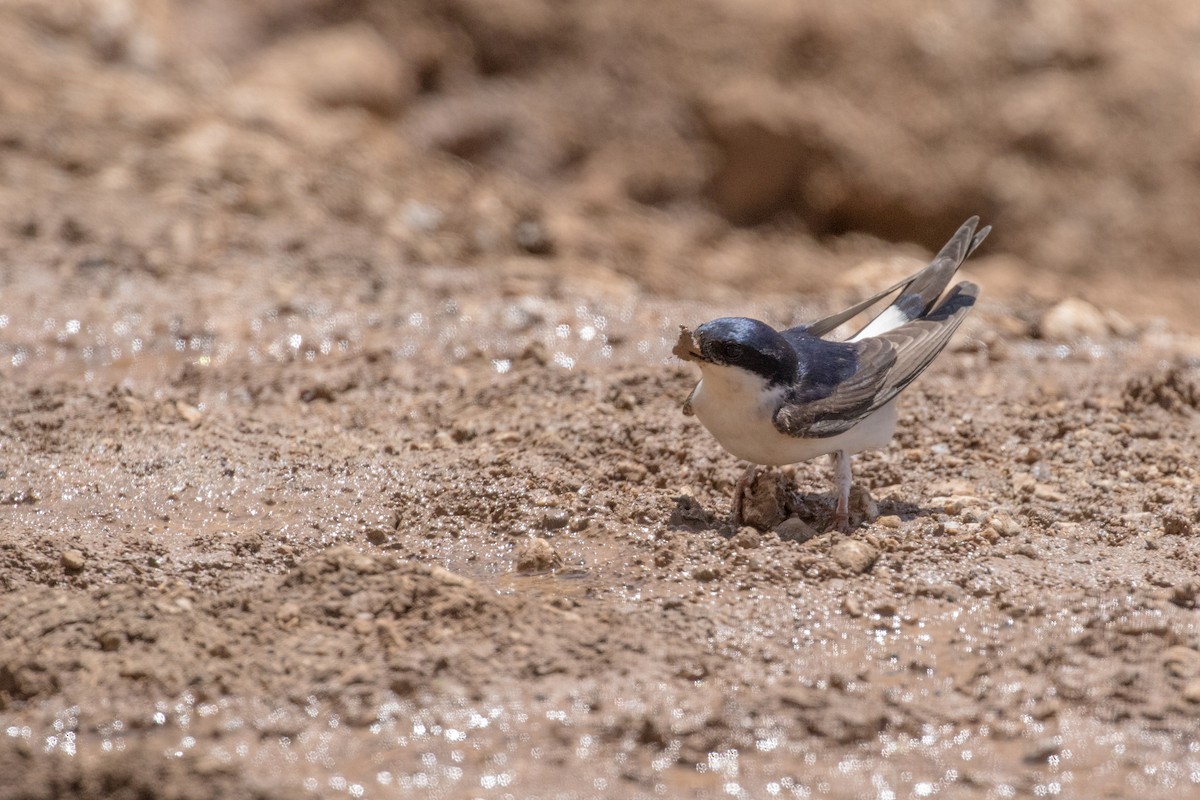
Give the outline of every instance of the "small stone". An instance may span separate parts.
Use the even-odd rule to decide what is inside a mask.
[[[514,240],[520,248],[533,255],[551,255],[554,251],[554,243],[541,222],[530,220],[517,223],[513,233]]]
[[[875,521],[879,516],[878,505],[867,489],[857,485],[852,487],[850,495],[850,509],[853,514],[860,516],[868,524]]]
[[[1007,537],[1013,536],[1020,532],[1020,527],[1008,514],[996,514],[991,516],[988,522],[991,528],[997,532],[1000,536]]]
[[[878,518],[877,524],[883,527],[891,529],[898,529],[902,526],[902,521],[900,517],[896,515],[886,515]]]
[[[1045,764],[1053,756],[1057,755],[1060,751],[1061,747],[1058,739],[1054,737],[1046,737],[1034,743],[1027,751],[1023,759],[1026,764],[1030,765]]]
[[[197,407],[180,400],[175,401],[175,409],[182,420],[193,426],[198,425],[202,419],[203,414]]]
[[[1192,532],[1192,525],[1188,519],[1180,515],[1174,514],[1170,514],[1163,517],[1163,531],[1165,535],[1189,536]]]
[[[1161,660],[1166,671],[1175,677],[1184,678],[1193,678],[1200,674],[1200,652],[1182,645],[1168,647],[1163,653]]]
[[[1092,304],[1077,298],[1067,298],[1044,315],[1039,325],[1040,336],[1045,339],[1058,342],[1072,342],[1082,338],[1097,340],[1107,338],[1110,329],[1103,313]]]
[[[798,543],[803,543],[818,535],[818,531],[798,517],[789,517],[775,527],[774,532],[783,540],[794,541]]]
[[[285,602],[276,610],[276,620],[283,624],[287,624],[299,619],[303,612],[301,607],[298,603],[292,602]]]
[[[542,521],[542,525],[545,530],[555,530],[563,528],[567,526],[570,520],[569,514],[566,510],[558,508],[549,508],[543,514]]]
[[[1048,502],[1057,503],[1065,501],[1068,498],[1062,493],[1048,485],[1039,483],[1034,485],[1033,493],[1035,498]]]
[[[369,542],[374,545],[380,545],[387,541],[388,535],[388,531],[380,527],[373,527],[366,530],[366,537]]]
[[[546,571],[561,566],[561,558],[551,543],[545,539],[538,537],[530,537],[524,543],[518,552],[516,566],[517,571],[524,573]]]
[[[400,58],[400,49],[369,26],[362,25],[323,28],[316,32],[281,38],[280,43],[265,52],[249,80],[250,86],[268,91],[248,97],[264,104],[276,92],[293,92],[318,105],[330,107],[358,107],[386,116],[397,114],[416,95],[417,83],[412,68]]]
[[[98,640],[102,650],[108,652],[112,652],[118,650],[125,641],[126,638],[124,634],[118,631],[109,630],[100,633]]]
[[[614,401],[614,406],[619,410],[630,410],[636,407],[637,403],[637,398],[632,394],[625,392],[618,395]]]
[[[709,582],[718,578],[720,573],[715,567],[707,565],[703,565],[692,571],[692,577],[698,581],[703,582]]]
[[[864,612],[862,604],[856,597],[844,597],[843,604],[843,609],[844,613],[853,618],[858,618],[862,616]]]
[[[70,572],[77,572],[82,570],[86,563],[86,559],[83,553],[76,549],[67,549],[61,554],[60,561],[63,567]]]
[[[741,528],[730,540],[731,544],[744,549],[754,549],[759,547],[761,543],[761,536],[757,530],[748,526]]]
[[[878,558],[878,551],[868,544],[856,539],[841,539],[831,547],[830,555],[839,566],[856,573],[863,573],[871,569]]]
[[[1195,704],[1200,704],[1200,679],[1193,679],[1187,683],[1183,690],[1182,695],[1187,702]]]

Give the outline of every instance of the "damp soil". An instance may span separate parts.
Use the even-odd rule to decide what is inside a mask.
[[[858,15],[769,3],[688,5],[686,14],[626,3],[88,2],[0,8],[0,664],[0,797],[1170,797],[1200,785],[1200,348],[1191,226],[1173,220],[1197,208],[1187,83],[1159,80],[1195,52],[1155,15],[1195,26],[1190,4],[1161,2],[1116,19],[1083,5],[994,10],[987,21],[914,0]],[[904,395],[895,443],[855,459],[854,531],[830,534],[832,467],[818,461],[759,476],[757,528],[730,525],[730,498],[744,468],[681,410],[697,373],[671,353],[680,329],[729,312],[787,324],[833,310],[895,280],[977,210],[997,231],[966,269],[985,297],[943,356]]]

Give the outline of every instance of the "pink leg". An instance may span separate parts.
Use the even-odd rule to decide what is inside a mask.
[[[851,457],[843,451],[838,451],[833,454],[838,494],[834,517],[834,527],[838,532],[846,533],[850,532],[849,515],[849,497],[852,483],[851,462]]]

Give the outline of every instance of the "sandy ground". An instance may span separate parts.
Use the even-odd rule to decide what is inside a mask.
[[[1200,487],[1200,353],[1197,268],[1197,11],[1183,0],[1118,9],[1072,2],[1000,5],[917,1],[803,12],[784,2],[606,3],[81,0],[0,5],[0,529],[0,797],[830,797],[1183,797],[1200,790]],[[828,535],[833,485],[824,461],[782,471],[799,496],[795,519],[733,529],[727,512],[741,465],[680,409],[697,375],[669,353],[679,327],[731,312],[787,324],[830,310],[895,280],[975,212],[997,229],[967,269],[985,297],[944,356],[905,395],[895,444],[856,460],[855,532]]]

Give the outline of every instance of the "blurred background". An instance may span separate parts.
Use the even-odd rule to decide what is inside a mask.
[[[352,270],[376,282],[411,264],[472,264],[538,272],[623,274],[652,292],[684,298],[819,290],[871,254],[936,249],[966,216],[978,213],[996,229],[977,268],[992,297],[1048,303],[1073,295],[1138,318],[1158,315],[1195,332],[1193,307],[1200,293],[1200,6],[1186,0],[1153,0],[1135,5],[1074,0],[906,0],[831,4],[766,0],[406,0],[5,0],[0,12],[0,257],[9,264],[96,265],[155,272],[259,263],[313,270]]]

